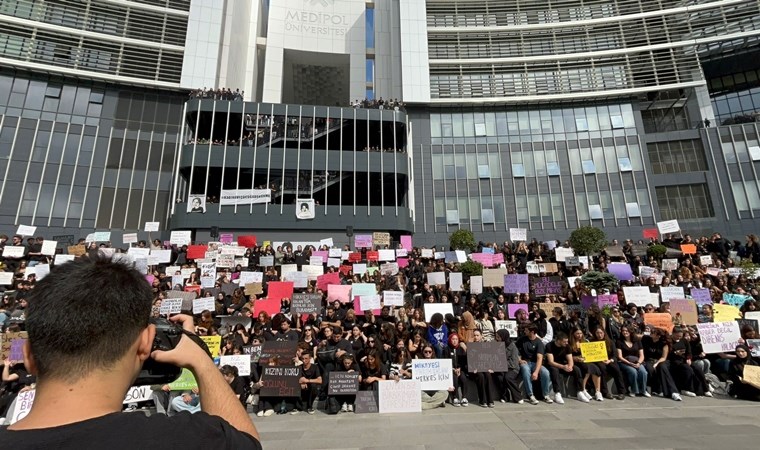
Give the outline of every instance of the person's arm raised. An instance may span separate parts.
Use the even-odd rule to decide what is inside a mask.
[[[151,356],[158,362],[166,363],[189,369],[193,374],[197,382],[202,400],[202,410],[208,414],[218,416],[227,421],[231,426],[240,431],[248,434],[259,440],[259,434],[251,419],[230,387],[205,351],[188,337],[183,335],[176,348],[168,352],[154,351]],[[193,317],[185,315],[178,315],[170,318],[169,320],[181,325],[186,332],[193,333]]]

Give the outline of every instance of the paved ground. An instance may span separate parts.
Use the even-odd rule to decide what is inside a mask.
[[[602,403],[583,404],[570,398],[565,405],[518,405],[497,403],[495,409],[485,409],[475,406],[464,408],[447,407],[413,414],[362,414],[343,413],[332,417],[318,411],[313,417],[305,414],[253,418],[261,434],[264,448],[268,450],[279,449],[459,449],[482,448],[517,449],[653,449],[735,449],[756,448],[760,438],[760,405],[721,397],[713,398],[686,398],[679,403],[659,398],[627,398],[623,401],[607,400]]]

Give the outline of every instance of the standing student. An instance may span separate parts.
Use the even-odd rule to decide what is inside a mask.
[[[529,323],[524,326],[524,335],[516,343],[521,358],[520,363],[520,372],[522,376],[524,388],[527,396],[530,403],[534,405],[538,404],[538,400],[534,397],[532,382],[540,379],[542,390],[542,394],[546,403],[553,403],[553,399],[549,395],[551,388],[551,383],[549,371],[543,366],[545,349],[543,342],[537,335],[538,327],[533,323]]]
[[[449,334],[449,341],[445,356],[450,358],[452,362],[453,380],[454,391],[451,394],[451,404],[456,407],[460,406],[465,407],[469,406],[467,395],[467,381],[466,377],[467,371],[466,346],[465,342],[460,342],[460,336],[456,333]]]
[[[521,390],[519,386],[520,376],[520,355],[516,345],[510,338],[509,330],[503,329],[496,331],[497,340],[504,343],[505,347],[508,365],[508,372],[501,372],[497,374],[497,380],[501,386],[499,396],[501,402],[506,402],[511,398],[512,402],[520,404],[524,403]],[[509,399],[506,395],[509,394]]]
[[[489,369],[487,372],[481,372],[475,371],[471,372],[476,384],[478,391],[479,403],[481,407],[494,408],[494,396],[492,390],[492,382],[493,370]],[[483,342],[483,333],[477,328],[473,333],[474,342],[477,343]]]

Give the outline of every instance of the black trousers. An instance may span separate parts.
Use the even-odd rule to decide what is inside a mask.
[[[659,364],[655,370],[654,365],[655,361],[651,360],[645,363],[645,367],[648,373],[648,378],[650,382],[653,392],[661,392],[664,397],[671,397],[673,393],[678,393],[679,391],[671,374],[670,368],[670,364],[667,360]]]
[[[478,392],[479,404],[487,404],[494,403],[494,396],[492,390],[491,384],[492,378],[492,374],[488,372],[480,372],[474,373],[472,375],[476,384]]]
[[[522,379],[518,370],[509,370],[509,371],[496,374],[496,378],[497,386],[499,386],[499,391],[498,395],[500,399],[503,398],[511,401],[515,403],[523,399],[522,389],[520,389],[520,383]]]
[[[565,390],[563,389],[564,383],[560,381],[561,377],[572,377],[574,381],[577,390],[583,390],[582,382],[583,376],[581,369],[575,364],[571,372],[567,372],[556,367],[546,366],[549,371],[553,389],[555,393],[560,393],[566,396]]]
[[[620,369],[617,362],[613,362],[606,364],[598,362],[594,363],[599,369],[602,375],[601,392],[606,395],[608,391],[605,379],[612,376],[618,394],[624,395],[626,392],[626,386]]]

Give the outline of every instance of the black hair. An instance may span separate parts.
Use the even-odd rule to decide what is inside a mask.
[[[109,368],[126,354],[141,332],[147,327],[152,307],[153,296],[151,287],[137,270],[122,263],[103,258],[78,258],[65,264],[54,266],[49,275],[37,283],[34,290],[29,295],[26,323],[32,355],[37,367],[39,378],[57,378],[72,382],[79,380],[94,370]]]
[[[436,313],[432,315],[432,316],[429,323],[432,327],[436,329],[440,328],[443,324],[443,315],[440,313]]]
[[[225,365],[220,368],[221,373],[226,376],[230,376],[237,377],[238,375],[238,367],[229,365]]]

